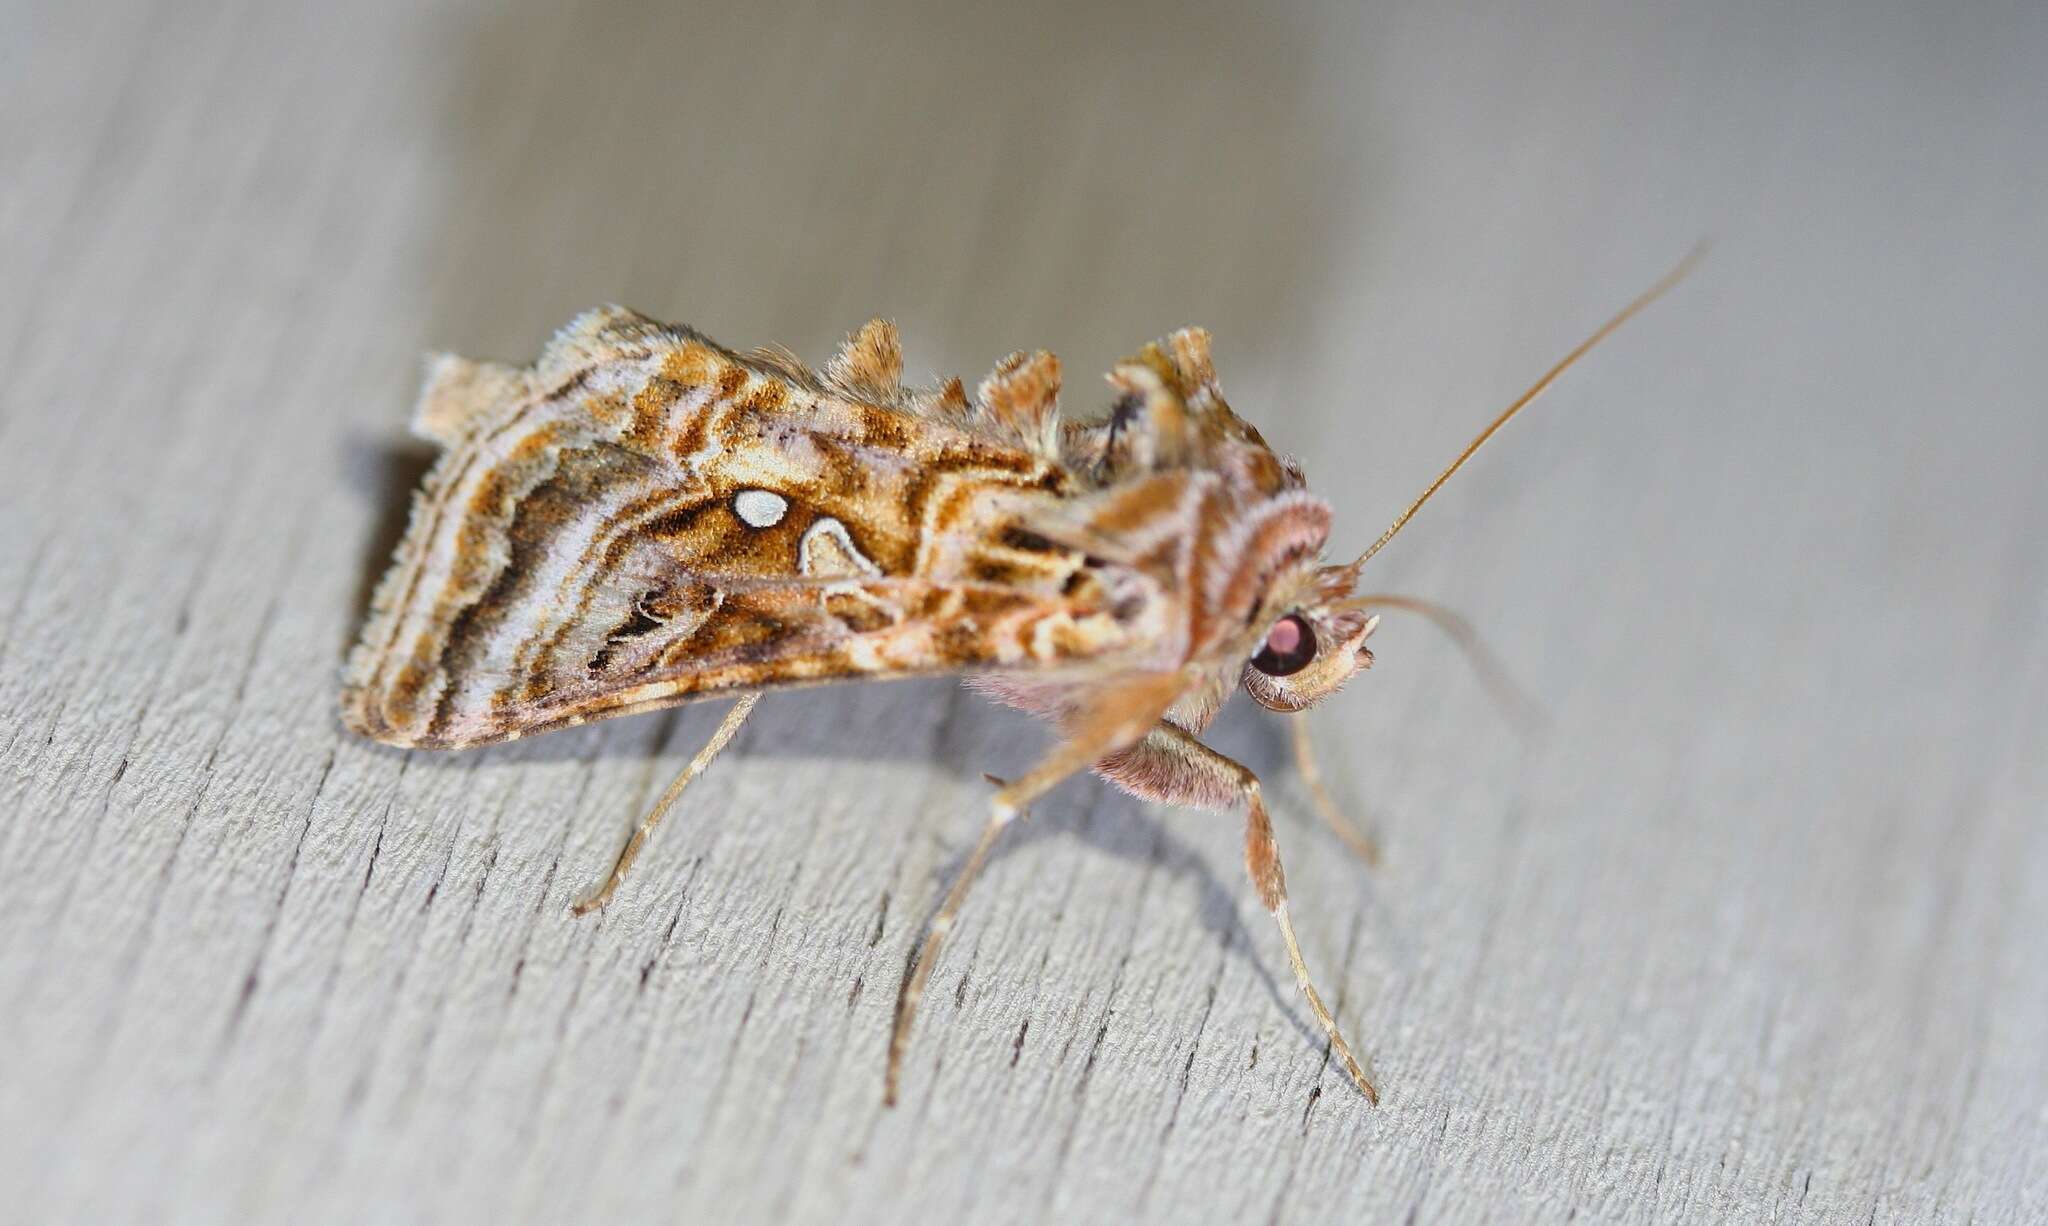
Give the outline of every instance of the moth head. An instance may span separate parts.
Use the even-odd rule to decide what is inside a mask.
[[[1242,670],[1242,686],[1252,699],[1267,709],[1286,713],[1304,710],[1341,688],[1354,674],[1370,666],[1374,657],[1364,643],[1377,626],[1378,617],[1309,599],[1284,606],[1263,622],[1262,634]]]
[[[1237,627],[1231,639],[1242,687],[1262,706],[1277,711],[1300,711],[1334,692],[1372,660],[1363,643],[1373,627],[1368,615],[1348,605],[1357,576],[1349,566],[1320,566],[1317,560],[1327,540],[1330,523],[1329,505],[1303,491],[1291,490],[1261,502],[1230,528],[1216,550],[1233,564],[1213,572],[1209,586],[1210,608]]]

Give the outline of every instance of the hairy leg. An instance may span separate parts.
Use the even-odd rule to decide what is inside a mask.
[[[1226,809],[1242,803],[1246,812],[1245,865],[1262,902],[1278,923],[1297,982],[1335,1052],[1359,1090],[1376,1106],[1378,1093],[1359,1065],[1308,974],[1289,915],[1284,873],[1257,777],[1249,769],[1210,748],[1192,734],[1171,724],[1159,723],[1141,742],[1106,758],[1097,768],[1101,774],[1143,798],[1203,808]]]
[[[1029,773],[1000,788],[991,802],[991,815],[973,851],[956,876],[928,930],[913,967],[899,994],[886,1069],[884,1103],[893,1106],[897,1098],[901,1068],[917,1010],[951,927],[971,885],[1003,830],[1040,796],[1066,778],[1085,769],[1113,751],[1139,740],[1188,686],[1181,673],[1166,673],[1123,684],[1095,699],[1063,726],[1067,739],[1053,749]]]
[[[605,882],[597,889],[571,907],[571,914],[580,917],[608,903],[656,826],[680,797],[688,784],[704,771],[739,731],[761,696],[757,692],[741,696],[725,717],[711,739],[669,786],[629,839]]]

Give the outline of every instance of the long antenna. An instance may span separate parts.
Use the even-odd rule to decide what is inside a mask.
[[[1681,281],[1705,255],[1710,244],[1702,240],[1679,263],[1554,365],[1482,430],[1366,551],[1349,568],[1355,572],[1394,537],[1416,513],[1481,446],[1520,411],[1544,392],[1554,381],[1588,352],[1622,325]]]

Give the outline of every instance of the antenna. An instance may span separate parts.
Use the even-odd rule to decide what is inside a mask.
[[[1710,244],[1703,240],[1658,281],[1632,301],[1547,371],[1480,432],[1391,525],[1349,568],[1355,573],[1402,529],[1416,513],[1488,439],[1525,407],[1547,390],[1555,380],[1587,353],[1631,318],[1680,282],[1706,254]]]

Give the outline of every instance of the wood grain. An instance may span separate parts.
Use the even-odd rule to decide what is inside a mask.
[[[2048,445],[2043,12],[2036,6],[1296,6],[792,7],[14,2],[0,16],[0,745],[0,1216],[20,1221],[2041,1221],[2048,1213]],[[1370,1111],[1330,1065],[1237,863],[1235,823],[1063,787],[1001,848],[935,976],[896,1111],[879,1105],[890,1006],[920,928],[980,824],[981,776],[1029,762],[1045,733],[944,683],[881,685],[768,701],[599,918],[564,914],[720,714],[710,705],[461,756],[388,752],[340,732],[336,672],[419,468],[402,430],[425,349],[525,360],[575,310],[607,299],[818,359],[871,313],[902,324],[912,370],[976,374],[1013,347],[1059,351],[1077,398],[1111,357],[1187,321],[1211,327],[1231,402],[1307,466],[1362,546],[1493,409],[1703,233],[1720,240],[1710,264],[1501,437],[1373,566],[1383,587],[1445,600],[1475,620],[1550,712],[1544,733],[1519,738],[1428,626],[1388,621],[1377,666],[1319,719],[1329,774],[1386,845],[1372,873],[1311,819],[1279,726],[1235,710],[1217,739],[1268,776],[1306,952],[1386,1096]]]

